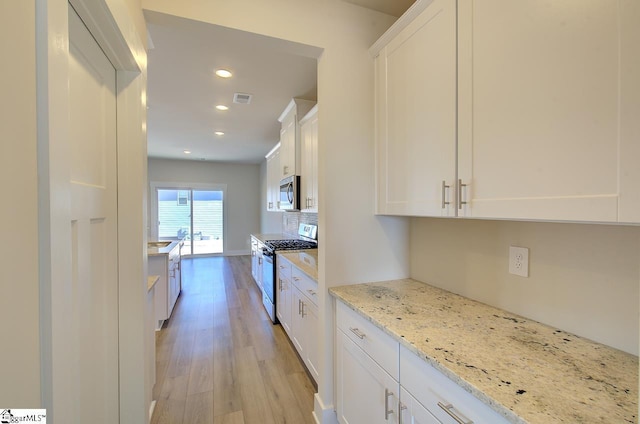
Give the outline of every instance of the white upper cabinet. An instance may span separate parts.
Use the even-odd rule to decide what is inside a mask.
[[[640,223],[640,95],[640,25],[640,6],[631,1],[575,0],[547,3],[534,0],[460,0],[456,3],[435,0],[425,7],[426,1],[415,4],[424,10],[387,41],[376,58],[377,170],[378,213],[423,216],[455,216],[487,218]],[[458,76],[452,88],[451,76]]]
[[[317,165],[318,159],[318,108],[316,104],[301,121],[301,205],[302,212],[318,212],[318,169]]]
[[[456,137],[456,12],[455,3],[448,0],[436,0],[383,48],[375,59],[376,85],[377,210],[380,214],[431,216],[450,215],[455,217],[455,209],[450,205],[452,190],[444,186],[452,186],[455,181]]]
[[[267,163],[266,167],[267,187],[267,211],[279,211],[280,177],[280,149],[281,143],[279,143],[265,156]]]
[[[638,124],[625,120],[624,97],[634,92],[636,108],[640,99],[638,95],[638,77],[625,79],[625,68],[632,55],[638,60],[640,49],[620,48],[626,37],[619,2],[604,0],[577,0],[556,2],[492,0],[472,1],[459,1],[460,42],[459,55],[459,175],[464,185],[462,215],[476,217],[615,222],[620,221],[640,221],[638,199],[639,181],[637,171],[640,159],[639,138],[626,135],[625,126]],[[628,172],[636,172],[635,181],[626,178]],[[630,155],[634,157],[633,163],[623,160]],[[636,13],[635,26],[640,18]]]
[[[287,107],[278,119],[281,125],[280,171],[279,176],[280,179],[295,175],[300,175],[300,127],[299,120],[306,115],[316,102],[299,99],[292,99]]]

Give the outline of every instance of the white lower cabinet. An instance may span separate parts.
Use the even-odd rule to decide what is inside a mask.
[[[299,269],[293,266],[292,273],[291,331],[290,336],[300,355],[312,376],[317,383],[319,377],[318,358],[318,329],[317,286],[317,282],[302,274]]]
[[[440,422],[412,395],[402,386],[400,388],[399,424],[440,424]]]
[[[397,410],[399,385],[397,381],[349,338],[343,330],[337,330],[337,407],[338,421],[343,424],[355,424],[394,423],[398,422]]]
[[[276,315],[281,325],[288,335],[291,335],[292,305],[291,263],[281,256],[277,256],[277,262],[276,303]]]
[[[502,424],[508,421],[426,362],[343,303],[338,301],[336,307],[336,397],[338,421],[342,424],[397,423],[404,424],[482,424]]]
[[[276,314],[280,323],[291,340],[309,372],[317,383],[319,374],[318,329],[317,282],[304,274],[288,260],[279,254],[277,258]]]
[[[160,278],[155,289],[155,315],[159,329],[163,321],[169,319],[181,290],[181,270],[180,272],[181,260],[180,251],[181,245],[177,244],[168,254],[154,255],[148,257],[148,275],[158,275]]]

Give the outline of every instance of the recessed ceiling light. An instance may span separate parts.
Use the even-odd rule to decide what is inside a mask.
[[[233,74],[229,71],[225,69],[219,69],[215,71],[215,73],[216,75],[222,78],[230,78],[232,75]]]
[[[186,154],[191,154],[192,152],[188,150],[187,150],[182,151]]]
[[[216,108],[217,109],[221,111],[225,111],[229,109],[227,106],[223,105],[217,105]]]
[[[214,134],[218,136],[223,136],[225,133],[221,131],[215,131]]]

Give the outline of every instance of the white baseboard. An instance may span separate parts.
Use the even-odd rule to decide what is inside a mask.
[[[318,393],[314,393],[314,408],[313,415],[314,419],[317,424],[338,424],[337,417],[336,413],[332,405],[325,405]]]

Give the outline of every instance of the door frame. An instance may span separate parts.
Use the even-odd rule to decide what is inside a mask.
[[[148,218],[149,226],[149,232],[148,233],[149,239],[158,240],[158,213],[157,190],[162,189],[193,190],[200,190],[223,191],[223,251],[219,253],[195,255],[190,254],[185,256],[195,256],[199,257],[206,256],[223,256],[227,250],[227,235],[228,231],[227,214],[228,207],[227,194],[227,184],[201,183],[167,182],[151,181],[149,185],[149,214]]]
[[[40,292],[41,402],[51,420],[57,415],[73,417],[75,395],[66,379],[73,365],[65,356],[65,337],[69,337],[67,329],[68,317],[65,310],[71,292],[70,217],[68,134],[70,124],[68,120],[68,60],[69,56],[68,7],[72,5],[116,69],[117,111],[118,209],[119,395],[120,423],[148,423],[152,384],[146,363],[151,347],[145,338],[146,260],[146,102],[146,52],[126,2],[111,0],[36,0],[36,94],[38,169],[39,178],[38,193],[38,259]]]

